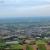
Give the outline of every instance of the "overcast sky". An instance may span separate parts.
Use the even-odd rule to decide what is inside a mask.
[[[23,17],[36,16],[50,16],[50,0],[0,0],[0,16],[8,16],[6,17],[10,16],[14,16],[19,17],[23,16]]]

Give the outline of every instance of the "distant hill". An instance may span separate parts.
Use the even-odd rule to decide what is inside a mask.
[[[16,22],[14,23],[19,22],[40,22],[44,23],[42,22],[46,23],[50,22],[50,17],[15,17],[13,18],[5,18],[1,19],[0,17],[0,23],[13,23]]]

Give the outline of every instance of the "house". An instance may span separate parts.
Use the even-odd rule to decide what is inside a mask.
[[[8,44],[19,44],[19,42],[17,41],[11,41],[7,42],[4,43]]]

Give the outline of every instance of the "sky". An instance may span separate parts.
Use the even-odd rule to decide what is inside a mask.
[[[9,17],[13,17],[11,16],[15,17],[13,16],[18,17],[24,17],[37,16],[50,16],[50,0],[0,0],[0,17],[6,17],[4,16]]]

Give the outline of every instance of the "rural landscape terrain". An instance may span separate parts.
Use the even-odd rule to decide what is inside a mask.
[[[50,0],[0,0],[0,50],[50,50]]]
[[[47,18],[43,17],[37,17],[39,18],[33,17],[24,17],[26,18],[22,17],[18,18],[20,17],[16,18],[12,18],[0,19],[0,50],[50,50],[50,17],[45,17]]]

